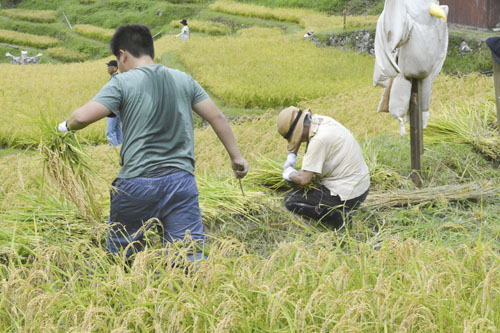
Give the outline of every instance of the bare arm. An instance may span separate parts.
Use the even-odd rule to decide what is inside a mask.
[[[231,158],[232,168],[237,178],[243,178],[248,172],[248,164],[242,157],[230,126],[226,119],[219,109],[211,99],[207,98],[193,106],[193,110],[212,126],[213,129],[224,146],[230,157]]]
[[[83,106],[75,110],[69,118],[67,122],[67,126],[69,130],[78,130],[83,128],[90,124],[99,120],[107,116],[111,113],[109,109],[102,104],[94,101],[90,101]]]
[[[299,172],[295,172],[291,173],[290,177],[292,181],[298,184],[303,186],[309,184],[313,178],[314,174],[313,172],[304,170],[300,170]]]

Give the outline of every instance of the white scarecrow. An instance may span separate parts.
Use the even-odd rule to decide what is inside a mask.
[[[7,51],[6,56],[11,58],[11,64],[17,64],[24,65],[33,64],[37,64],[39,59],[37,59],[43,55],[39,52],[36,56],[30,57],[27,56],[28,52],[26,51],[21,51],[21,56],[17,57],[18,56],[14,56],[8,52]]]
[[[379,106],[378,111],[388,111],[395,118],[399,120],[400,135],[406,135],[404,123],[408,111],[411,92],[411,79],[423,80],[421,92],[423,128],[426,127],[429,116],[432,83],[440,72],[446,56],[448,44],[448,30],[446,20],[448,12],[448,6],[439,6],[439,2],[435,0],[386,0],[384,9],[379,18],[377,24],[375,42],[375,55],[376,59],[373,80],[374,86],[381,86],[386,88]]]

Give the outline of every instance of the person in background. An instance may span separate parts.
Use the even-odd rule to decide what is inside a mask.
[[[244,178],[248,171],[248,164],[241,155],[229,123],[201,86],[190,75],[153,62],[155,54],[152,34],[147,26],[137,24],[118,27],[110,42],[111,51],[116,57],[121,74],[109,81],[91,101],[74,111],[68,120],[59,124],[59,130],[63,132],[78,130],[111,114],[119,115],[123,126],[123,143],[120,150],[122,166],[114,183],[111,198],[107,247],[112,254],[124,251],[127,257],[144,248],[144,232],[148,227],[147,220],[157,218],[161,223],[163,245],[183,240],[188,237],[196,243],[203,243],[205,239],[198,198],[199,194],[194,174],[195,168],[193,110],[209,123],[229,154],[232,169],[237,179]],[[193,247],[189,255],[192,261],[203,259],[204,255]]]
[[[368,169],[359,146],[352,134],[336,120],[326,116],[314,115],[307,109],[303,111],[296,107],[290,106],[279,113],[277,120],[277,130],[288,142],[288,156],[284,166],[283,179],[304,186],[310,184],[315,176],[319,179],[319,188],[301,188],[293,190],[285,195],[285,206],[291,211],[322,222],[333,229],[341,228],[350,217],[354,211],[367,197],[370,185],[370,178]],[[296,159],[298,150],[303,142],[308,143],[300,171],[296,171]]]
[[[184,19],[179,22],[183,25],[183,27],[180,33],[175,36],[176,38],[180,36],[182,36],[182,43],[190,38],[190,33],[187,21],[188,20]]]
[[[121,144],[123,140],[121,124],[119,116],[112,114],[108,116],[107,121],[106,135],[108,139],[110,145],[117,146]],[[111,76],[110,81],[118,74],[118,65],[116,60],[112,60],[107,63],[106,62],[108,74]]]

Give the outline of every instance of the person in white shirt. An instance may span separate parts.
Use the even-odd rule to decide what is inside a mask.
[[[186,19],[184,19],[179,22],[182,24],[183,24],[183,28],[182,28],[180,33],[176,35],[176,38],[180,36],[182,36],[182,42],[183,42],[190,38],[190,34],[188,25]]]
[[[288,142],[288,156],[284,166],[283,179],[304,186],[310,184],[315,176],[319,179],[319,185],[314,188],[301,188],[295,189],[285,195],[285,205],[289,210],[301,215],[321,221],[333,229],[341,228],[345,222],[349,221],[355,210],[367,197],[370,185],[369,171],[357,142],[349,130],[335,120],[327,116],[313,115],[309,109],[303,111],[296,107],[290,106],[279,113],[277,120],[277,130]],[[306,142],[307,146],[300,171],[296,170],[296,157],[302,142]]]

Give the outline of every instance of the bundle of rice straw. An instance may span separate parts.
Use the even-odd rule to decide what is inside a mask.
[[[84,219],[93,222],[100,222],[102,215],[102,208],[99,202],[97,194],[92,182],[91,177],[98,175],[90,166],[90,158],[81,145],[75,133],[71,132],[67,133],[63,133],[59,132],[50,117],[40,113],[40,124],[41,134],[38,149],[42,155],[44,164],[45,170],[66,199],[69,199],[77,208]]]
[[[361,207],[369,209],[373,209],[394,207],[419,204],[423,202],[438,201],[447,201],[468,200],[479,199],[490,196],[498,195],[500,192],[500,185],[491,183],[483,184],[472,182],[465,184],[458,184],[412,190],[400,190],[388,192],[378,192],[370,193]]]
[[[431,120],[426,129],[424,138],[427,143],[433,143],[445,141],[456,143],[467,144],[473,146],[476,150],[492,159],[496,160],[500,159],[500,137],[498,134],[498,128],[494,104],[491,103],[479,106],[467,105],[460,108],[446,110],[436,119]]]

